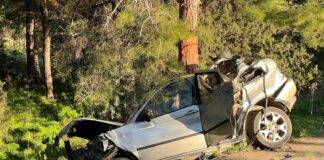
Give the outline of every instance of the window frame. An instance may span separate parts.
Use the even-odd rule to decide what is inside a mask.
[[[142,114],[148,111],[147,110],[148,105],[154,97],[164,89],[172,84],[173,84],[180,81],[180,80],[184,80],[189,81],[190,78],[192,78],[192,83],[191,81],[192,87],[192,99],[193,101],[191,105],[189,105],[182,107],[178,109],[167,112],[164,113],[158,116],[153,117],[151,118],[150,116],[150,119],[154,119],[160,117],[186,108],[194,105],[198,105],[197,92],[197,87],[195,86],[196,84],[194,76],[189,76],[191,77],[180,78],[172,81],[168,83],[155,92],[145,104],[143,107],[143,108],[139,113],[136,119],[136,122],[138,122],[139,116],[140,118]]]

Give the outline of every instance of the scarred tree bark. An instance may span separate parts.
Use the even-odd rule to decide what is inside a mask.
[[[44,73],[47,98],[51,100],[54,99],[53,88],[53,84],[51,72],[51,51],[50,49],[51,45],[51,41],[50,28],[48,19],[48,15],[47,0],[44,0],[42,4],[41,2],[40,8],[41,12],[41,17],[43,32],[43,46],[44,64]]]
[[[190,74],[195,72],[198,68],[199,63],[198,54],[198,36],[194,36],[180,42],[180,46],[179,59],[181,60],[182,64],[186,66],[186,72]],[[190,30],[192,31],[197,27],[198,21],[199,10],[200,0],[177,0],[180,4],[180,9],[179,7],[180,15],[180,19],[189,22],[190,26]]]
[[[32,8],[33,4],[32,5],[32,0],[27,0],[25,1],[26,9],[26,45],[27,65],[27,73],[28,81],[32,83],[36,83],[40,74],[40,71],[38,57],[35,51],[35,39],[34,35],[35,17],[35,12]]]

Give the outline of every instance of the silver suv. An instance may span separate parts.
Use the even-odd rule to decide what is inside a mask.
[[[174,79],[152,93],[145,104],[133,114],[127,123],[123,124],[107,121],[83,118],[75,119],[62,129],[56,139],[57,145],[60,138],[64,140],[65,146],[69,159],[141,159],[145,160],[164,159],[181,159],[189,155],[198,155],[203,153],[209,148],[220,148],[225,144],[232,144],[247,140],[257,146],[269,148],[279,148],[291,137],[292,126],[288,116],[296,100],[296,86],[292,79],[288,79],[285,75],[281,73],[274,61],[270,59],[262,59],[247,66],[239,56],[232,56],[226,53],[221,57],[215,58],[215,64],[209,70],[199,71],[194,74]],[[72,150],[68,140],[73,137],[80,137],[90,140],[85,148]]]

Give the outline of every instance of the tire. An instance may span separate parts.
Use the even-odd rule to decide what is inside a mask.
[[[251,111],[248,116],[247,123],[247,133],[248,137],[254,146],[260,147],[263,148],[269,148],[274,149],[279,148],[288,141],[291,136],[292,130],[292,125],[290,119],[287,114],[280,109],[279,108],[271,107],[267,107],[266,111],[265,109],[266,116],[264,116],[263,110],[259,110]]]

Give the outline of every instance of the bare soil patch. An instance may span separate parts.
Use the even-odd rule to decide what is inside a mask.
[[[293,140],[284,145],[281,149],[271,150],[261,150],[243,151],[229,155],[225,155],[221,157],[216,158],[218,159],[225,160],[320,160],[324,160],[324,137],[303,137],[305,138],[301,138]]]

